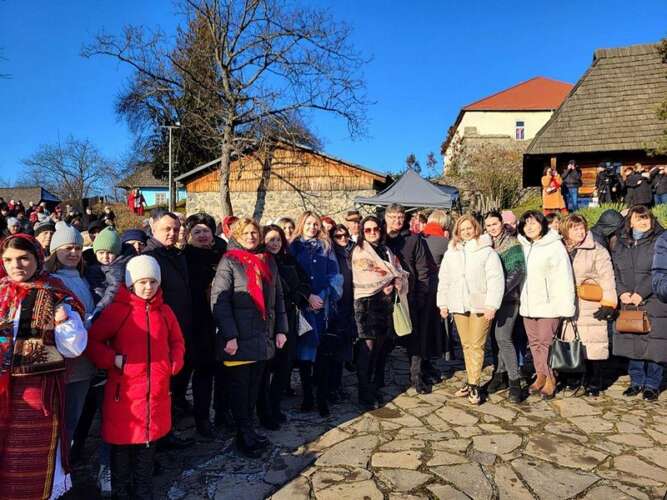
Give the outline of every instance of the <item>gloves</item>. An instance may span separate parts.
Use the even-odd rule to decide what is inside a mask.
[[[601,306],[592,316],[599,321],[611,321],[615,319],[618,314],[616,308],[608,306]]]

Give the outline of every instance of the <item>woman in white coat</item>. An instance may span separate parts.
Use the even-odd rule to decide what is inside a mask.
[[[455,394],[460,397],[468,396],[469,401],[474,404],[480,404],[479,388],[484,358],[484,348],[494,316],[501,304],[504,292],[504,277],[500,258],[493,249],[490,236],[482,233],[482,228],[476,219],[470,215],[463,215],[456,222],[449,248],[445,254],[439,272],[437,303],[442,317],[446,318],[451,311],[462,343],[467,379],[467,384]]]
[[[534,393],[540,392],[544,399],[551,399],[555,393],[556,385],[555,377],[548,365],[548,356],[549,348],[560,325],[561,319],[573,317],[575,313],[575,292],[572,266],[566,249],[559,234],[549,228],[547,220],[540,211],[528,211],[521,216],[518,226],[519,240],[522,246],[526,263],[526,279],[522,288],[520,302],[520,313],[523,319],[537,376],[535,382],[529,387],[529,392]]]

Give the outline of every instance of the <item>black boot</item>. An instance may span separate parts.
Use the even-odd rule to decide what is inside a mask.
[[[371,362],[371,352],[363,339],[358,346],[357,371],[358,385],[359,403],[365,410],[371,410],[375,408],[375,396],[374,398],[375,389],[370,381]]]
[[[601,368],[601,361],[595,360],[587,360],[587,374],[585,384],[585,395],[589,397],[599,397],[602,385]]]
[[[501,373],[495,372],[491,380],[488,384],[485,391],[489,394],[493,394],[509,387],[508,382],[508,378],[507,373]]]
[[[422,359],[422,378],[426,384],[434,385],[440,383],[443,379],[441,372],[435,367],[431,361],[427,359]]]
[[[509,379],[509,389],[508,400],[513,403],[517,404],[523,402],[523,392],[520,379],[514,380]]]
[[[299,368],[303,394],[303,399],[301,407],[301,412],[308,412],[313,411],[315,404],[314,406],[313,385],[312,387],[313,380],[313,376],[312,372],[313,366],[311,362],[303,362]]]
[[[215,438],[215,435],[212,428],[210,421],[207,419],[196,419],[196,429],[198,434],[203,438],[210,441]]]
[[[410,382],[411,386],[415,389],[418,394],[423,394],[427,393],[427,388],[422,379],[421,366],[421,357],[417,356],[411,356],[410,361]]]
[[[238,450],[240,453],[248,458],[259,458],[262,452],[262,448],[249,431],[248,429],[240,429],[237,433],[235,442]]]

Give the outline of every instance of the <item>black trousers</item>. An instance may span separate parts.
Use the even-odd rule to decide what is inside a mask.
[[[121,499],[153,500],[153,475],[154,459],[156,447],[154,442],[148,445],[144,444],[128,445],[113,445],[112,450],[112,484],[115,497]]]
[[[230,367],[226,367],[229,392],[229,402],[236,426],[238,430],[253,428],[253,415],[258,397],[259,389],[266,363],[265,361],[257,361],[252,363]]]
[[[281,411],[281,401],[290,380],[292,364],[288,350],[285,348],[281,349],[277,349],[274,358],[267,362],[262,378],[258,395],[257,408],[260,418],[275,418]]]
[[[196,420],[208,420],[210,415],[210,409],[213,396],[214,380],[216,389],[221,389],[224,383],[223,381],[224,375],[223,371],[218,364],[212,364],[194,368],[192,376],[192,388],[194,415]]]
[[[181,402],[186,400],[186,396],[187,390],[193,370],[192,364],[187,355],[186,354],[184,366],[181,371],[176,375],[171,378],[172,404],[178,405]]]

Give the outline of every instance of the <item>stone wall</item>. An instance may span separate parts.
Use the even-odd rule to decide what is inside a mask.
[[[336,220],[342,222],[345,212],[354,208],[354,198],[358,196],[373,196],[378,193],[373,190],[359,190],[355,191],[335,191],[313,192],[281,191],[239,192],[230,194],[234,214],[238,216],[249,216],[259,219],[262,224],[266,224],[282,216],[288,216],[296,219],[305,210],[314,210],[323,215],[330,215]],[[188,215],[202,211],[206,212],[219,219],[221,215],[219,192],[201,192],[199,193],[188,193],[186,209]]]

